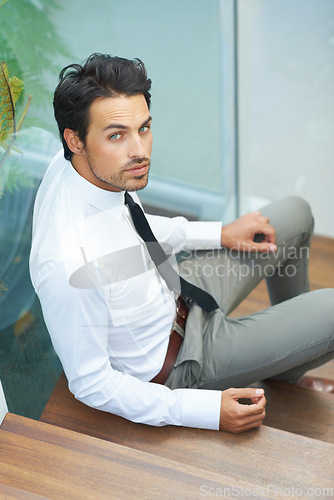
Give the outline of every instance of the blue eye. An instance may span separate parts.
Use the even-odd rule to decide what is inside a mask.
[[[110,136],[110,139],[115,140],[119,139],[121,136],[121,134],[114,134]]]
[[[144,126],[139,129],[139,133],[143,133],[147,131],[149,128],[148,126]]]

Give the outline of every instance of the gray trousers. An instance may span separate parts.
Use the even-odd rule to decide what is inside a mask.
[[[183,387],[221,389],[232,387],[245,387],[257,381],[269,378],[294,382],[307,371],[321,365],[334,357],[334,289],[326,289],[309,292],[308,269],[309,248],[313,229],[313,218],[308,204],[300,198],[290,197],[262,208],[261,213],[269,218],[276,231],[277,252],[264,254],[246,253],[225,249],[193,252],[186,255],[179,265],[179,271],[185,278],[210,292],[221,308],[208,314],[195,304],[191,306],[186,325],[185,338],[172,371],[166,383],[171,388]],[[249,316],[233,319],[227,317],[264,277],[266,279],[272,306]]]

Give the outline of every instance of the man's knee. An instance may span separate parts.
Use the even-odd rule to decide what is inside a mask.
[[[310,205],[305,199],[297,196],[289,196],[273,203],[260,210],[265,215],[269,217],[270,221],[275,226],[287,228],[289,227],[295,234],[300,232],[311,235],[314,227],[314,221]]]
[[[323,289],[317,290],[312,293],[316,293],[318,297],[318,305],[314,309],[318,311],[318,315],[320,312],[324,316],[331,322],[334,333],[334,288]]]
[[[290,196],[286,199],[289,206],[289,212],[297,217],[301,225],[308,228],[309,232],[313,233],[314,224],[314,220],[311,208],[308,202],[304,199],[300,197],[296,196]]]

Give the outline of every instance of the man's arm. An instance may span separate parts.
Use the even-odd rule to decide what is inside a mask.
[[[242,216],[231,223],[223,226],[221,222],[206,222],[202,221],[190,222],[183,217],[176,217],[172,218],[157,216],[147,215],[151,227],[158,241],[168,242],[173,248],[176,253],[182,250],[210,249],[222,246],[243,251],[257,252],[273,252],[277,250],[275,243],[275,230],[269,223],[269,219],[261,215],[260,211],[256,211]]]
[[[108,343],[108,316],[103,297],[91,297],[98,292],[91,290],[77,290],[66,285],[61,267],[57,266],[54,270],[49,270],[48,279],[44,280],[39,290],[41,295],[44,314],[54,345],[63,364],[64,369],[69,381],[70,389],[80,401],[90,406],[122,416],[133,421],[157,426],[166,425],[178,425],[214,429],[232,432],[240,432],[261,425],[264,415],[265,400],[263,390],[251,389],[229,389],[223,392],[214,390],[180,389],[171,390],[167,387],[142,381],[132,376],[123,374],[112,369],[109,362]],[[248,406],[239,404],[238,398],[250,398],[253,404]]]
[[[110,318],[105,295],[101,289],[79,289],[70,286],[63,264],[53,266],[48,265],[38,282],[37,291],[42,304],[44,317],[55,349],[62,363],[69,385],[70,390],[78,400],[91,407],[121,416],[129,420],[155,426],[174,425],[189,427],[197,427],[215,430],[219,430],[219,423],[221,399],[221,390],[176,389],[172,390],[165,386],[144,381],[111,365],[111,360],[117,358],[118,336],[125,337],[117,329],[117,322],[122,320],[123,314]],[[155,309],[163,310],[160,303]],[[135,323],[130,327],[135,329]]]

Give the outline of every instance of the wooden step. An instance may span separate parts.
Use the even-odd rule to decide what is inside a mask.
[[[141,424],[136,424],[116,416],[90,408],[75,400],[68,390],[65,377],[62,375],[52,396],[41,417],[43,421],[59,426],[149,453],[185,464],[191,463],[193,466],[220,474],[226,474],[234,478],[236,484],[243,480],[264,488],[269,484],[274,484],[279,488],[287,488],[292,485],[302,487],[332,487],[334,479],[334,445],[328,443],[264,426],[239,435],[196,429],[169,426],[157,428]]]
[[[236,482],[233,476],[229,476],[223,472],[219,474],[183,463],[177,462],[81,434],[8,413],[0,429],[0,484],[53,499],[69,500],[123,499],[147,498],[152,499],[189,499],[200,498],[203,491],[231,491]],[[240,479],[237,486],[244,491],[250,491],[256,487],[255,483]],[[271,492],[263,498],[275,498]],[[233,498],[227,494],[227,498]]]
[[[310,371],[306,374],[308,375],[316,377],[320,377],[325,378],[332,380],[334,380],[334,360],[333,360],[321,366],[320,367]]]
[[[334,444],[334,395],[326,394],[289,384],[277,382],[257,384],[265,388],[267,401],[265,425],[308,437],[328,442]],[[77,401],[69,391],[64,372],[58,381],[54,390],[39,420],[106,439],[98,434],[102,426],[108,429],[111,415],[89,408]],[[94,426],[94,418],[100,422],[99,426]],[[93,434],[96,427],[97,434]]]
[[[287,383],[270,381],[256,384],[256,386],[264,388],[267,400],[265,425],[297,434],[334,444],[334,395],[316,391]]]
[[[2,484],[0,484],[0,497],[1,499],[10,500],[47,500],[46,497],[42,497],[42,496],[27,492],[20,490],[14,487],[7,486]]]

